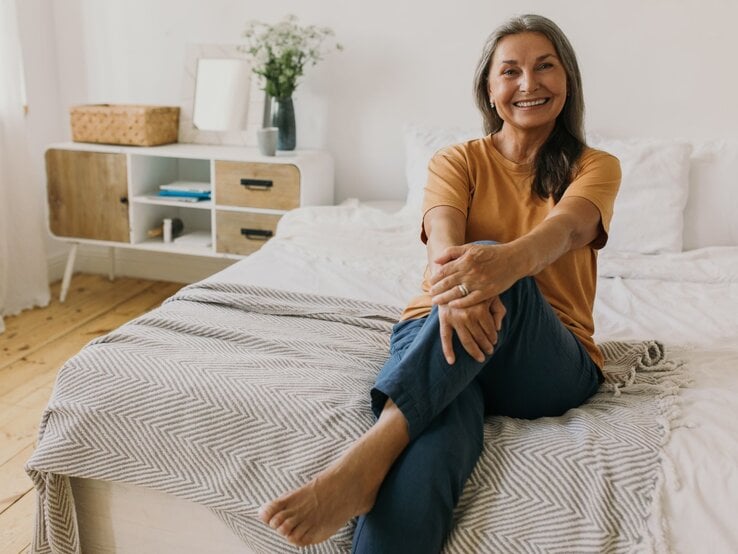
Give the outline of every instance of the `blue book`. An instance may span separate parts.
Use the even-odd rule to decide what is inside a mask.
[[[211,193],[211,184],[207,182],[187,181],[176,181],[169,183],[160,185],[159,189],[165,191],[189,192],[206,193]]]
[[[209,192],[200,192],[177,190],[159,190],[159,196],[170,197],[182,197],[202,199],[210,199],[211,193]]]

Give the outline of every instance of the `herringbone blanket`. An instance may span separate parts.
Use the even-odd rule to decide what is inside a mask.
[[[61,369],[50,401],[42,419],[38,447],[26,466],[39,494],[33,552],[79,553],[79,540],[69,476],[124,482],[161,491],[210,507],[254,551],[267,554],[297,551],[255,518],[259,505],[305,482],[335,458],[374,423],[367,394],[387,355],[390,330],[400,313],[396,308],[372,303],[238,285],[203,283],[187,287],[159,308],[88,344]],[[630,552],[648,540],[646,524],[660,472],[660,449],[668,431],[669,409],[679,383],[679,366],[665,360],[663,350],[655,343],[606,345],[609,366],[626,373],[637,368],[630,385],[612,394],[606,385],[587,404],[560,417],[527,421],[495,416],[486,423],[484,452],[466,487],[455,515],[457,522],[444,551],[451,553],[498,552]],[[354,523],[350,522],[327,542],[302,550],[317,553],[349,552]]]

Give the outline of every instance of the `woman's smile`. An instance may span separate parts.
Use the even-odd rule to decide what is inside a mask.
[[[549,102],[550,98],[537,98],[539,99],[523,100],[513,102],[513,105],[517,108],[525,110],[529,110],[539,108]]]

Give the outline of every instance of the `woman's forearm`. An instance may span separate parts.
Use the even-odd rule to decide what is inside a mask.
[[[458,210],[448,206],[439,206],[427,211],[424,220],[424,226],[427,238],[427,246],[428,265],[431,275],[434,275],[441,266],[433,262],[449,247],[461,245],[465,243],[465,216]]]
[[[528,233],[510,242],[489,246],[474,244],[447,247],[442,256],[430,258],[433,263],[437,260],[443,265],[435,267],[430,279],[432,300],[437,304],[451,303],[457,307],[466,307],[497,296],[523,277],[535,275],[570,251],[590,244],[599,236],[601,225],[598,209],[589,200],[573,197],[560,201],[544,220]],[[460,298],[456,288],[462,282],[470,293]]]
[[[519,278],[535,275],[565,254],[572,248],[571,228],[565,222],[552,218],[542,222],[530,232],[509,243],[517,262],[510,265],[518,268]]]
[[[569,251],[580,248],[589,244],[598,236],[601,228],[599,210],[587,200],[575,197],[563,200],[542,222],[526,234],[510,243],[516,254],[522,273],[521,277],[535,275]]]

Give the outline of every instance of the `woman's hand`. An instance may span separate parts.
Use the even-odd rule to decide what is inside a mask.
[[[509,288],[526,273],[520,269],[521,265],[517,249],[507,244],[494,244],[490,245],[473,243],[460,246],[452,246],[445,249],[441,255],[432,261],[439,266],[430,279],[432,302],[440,306],[448,304],[451,308],[467,308],[496,297]],[[465,294],[459,285],[463,285],[469,293]]]
[[[453,333],[456,332],[463,347],[473,359],[481,363],[485,361],[485,356],[491,355],[497,342],[497,333],[501,328],[502,323],[506,310],[498,295],[497,297],[466,308],[455,308],[445,304],[438,307],[441,337],[443,353],[449,365],[453,365],[455,361],[455,354],[453,348]]]

